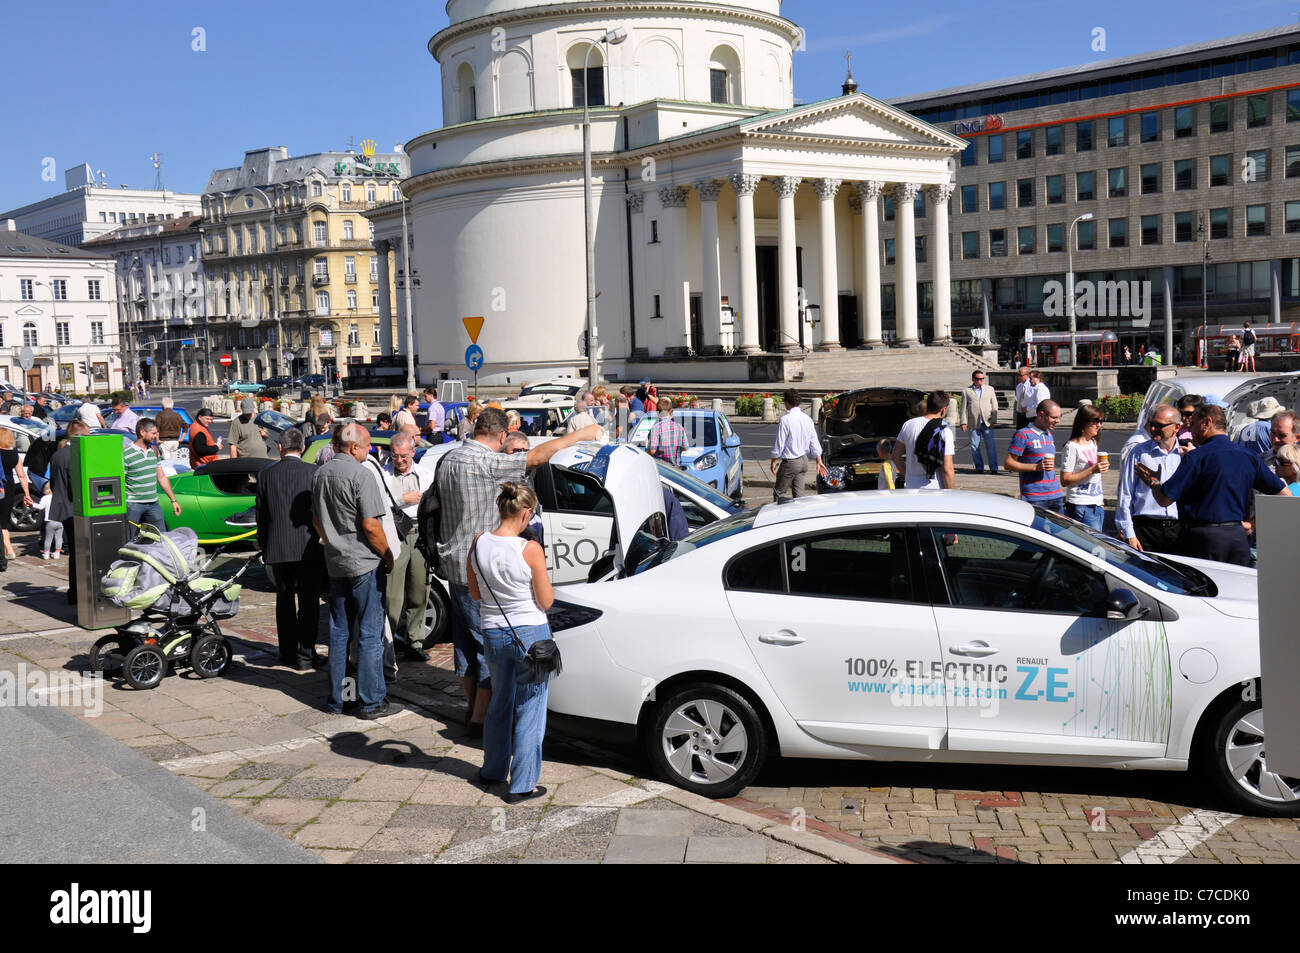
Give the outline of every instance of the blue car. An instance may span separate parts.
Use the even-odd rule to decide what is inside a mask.
[[[682,454],[681,465],[691,475],[714,488],[725,496],[737,496],[743,494],[743,463],[740,437],[732,428],[725,414],[703,409],[679,409],[674,411],[674,419],[685,429],[690,445]],[[638,421],[629,441],[641,447],[647,446],[650,432],[658,417],[649,415]]]

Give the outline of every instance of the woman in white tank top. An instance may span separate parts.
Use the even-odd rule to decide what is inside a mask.
[[[537,641],[551,638],[545,610],[554,602],[554,592],[546,570],[544,551],[539,543],[521,537],[538,503],[535,494],[526,484],[506,482],[496,502],[501,521],[495,529],[476,538],[468,559],[469,594],[479,603],[486,659],[492,676],[493,691],[484,726],[484,763],[479,778],[490,784],[510,779],[508,801],[514,802],[544,795],[547,789],[536,784],[541,770],[548,681],[536,682],[525,662],[527,650]]]

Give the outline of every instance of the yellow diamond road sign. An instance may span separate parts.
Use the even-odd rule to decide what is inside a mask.
[[[466,328],[472,343],[476,343],[481,332],[485,319],[481,316],[475,317],[464,317],[462,320]]]

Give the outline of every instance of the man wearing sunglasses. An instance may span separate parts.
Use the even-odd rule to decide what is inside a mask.
[[[1128,458],[1129,464],[1121,469],[1115,516],[1116,526],[1129,545],[1141,551],[1177,554],[1180,531],[1177,505],[1162,506],[1154,497],[1149,486],[1137,477],[1136,463],[1158,474],[1161,483],[1172,476],[1182,459],[1177,440],[1180,419],[1178,411],[1170,404],[1160,404],[1153,411],[1145,427],[1150,438],[1132,448]]]

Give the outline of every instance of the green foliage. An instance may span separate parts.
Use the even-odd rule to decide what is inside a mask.
[[[763,400],[774,396],[770,393],[757,394],[753,393],[738,395],[735,402],[735,415],[743,417],[761,416],[763,408]]]
[[[261,391],[259,395],[259,400],[273,400],[279,398],[281,395],[281,390],[278,388],[266,388]]]
[[[1144,401],[1144,394],[1133,394],[1103,397],[1096,404],[1105,415],[1106,420],[1112,422],[1131,422],[1137,420]]]
[[[110,402],[119,399],[129,405],[134,400],[134,396],[130,390],[117,390],[112,392],[109,398]]]

